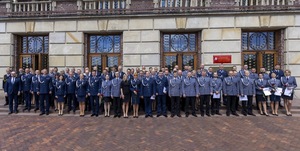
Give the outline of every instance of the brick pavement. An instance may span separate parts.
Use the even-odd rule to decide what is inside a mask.
[[[0,126],[0,149],[3,150],[131,150],[205,150],[224,151],[251,150],[255,151],[264,150],[280,150],[297,151],[300,147],[300,119],[291,117],[246,117],[234,117],[196,118],[192,117],[186,118],[159,118],[147,119],[143,118],[133,119],[134,118],[125,119],[101,118],[59,117],[47,116],[49,117],[29,116],[23,116],[0,116],[1,121]]]
[[[41,117],[33,114],[20,113],[22,114],[8,116],[4,114],[0,118],[0,150],[99,150],[128,150],[132,151],[139,150],[201,150],[226,151],[253,150],[253,151],[268,150],[279,150],[298,151],[300,148],[300,122],[299,117],[273,116],[269,117],[261,116],[254,117],[248,116],[233,117],[219,116],[200,118],[202,117],[177,118],[166,118],[162,117],[158,118],[148,119],[141,117],[137,119],[130,118],[126,119],[103,118],[103,116],[97,118],[73,116],[66,114],[68,116],[59,117],[55,114]]]

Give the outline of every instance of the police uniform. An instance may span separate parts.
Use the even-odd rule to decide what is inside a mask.
[[[192,111],[192,115],[195,116],[196,116],[195,109],[195,101],[198,91],[199,93],[198,87],[199,89],[198,84],[196,79],[191,77],[185,77],[187,78],[183,79],[182,86],[182,95],[186,98],[185,103],[185,113],[187,118],[189,114],[189,106],[191,103]]]
[[[111,86],[111,96],[113,96],[113,101],[114,113],[114,117],[120,117],[121,115],[121,100],[120,96],[121,94],[120,89],[122,88],[120,88],[122,80],[123,79],[117,78],[115,78],[111,80],[112,85]]]
[[[23,93],[26,104],[25,109],[24,107],[23,111],[27,109],[29,112],[31,109],[31,94],[30,92],[31,88],[32,76],[29,72],[29,74],[27,73],[21,76],[22,88]]]
[[[202,77],[204,76],[197,78],[198,86],[199,86],[198,93],[200,96],[200,110],[201,116],[204,116],[204,103],[206,107],[205,111],[206,109],[206,115],[209,116],[210,116],[210,111],[209,113],[210,107],[210,102],[211,94],[213,93],[213,89],[211,85],[212,85],[211,82],[211,78],[209,77]]]
[[[287,96],[283,94],[282,97],[284,99],[293,100],[294,90],[297,86],[296,78],[292,76],[284,76],[286,77],[282,77],[281,80],[283,87],[283,92],[285,92],[285,89],[291,88],[293,89],[292,92],[291,96]]]
[[[34,111],[40,110],[39,109],[39,101],[40,103],[39,99],[39,95],[37,94],[38,90],[39,78],[40,75],[34,75],[33,77],[32,75],[31,90],[33,93],[35,100],[35,107]]]
[[[3,85],[2,83],[3,91],[5,89],[5,85],[7,81],[10,77],[12,75],[8,74],[5,74],[3,78]],[[5,96],[5,105],[8,105],[9,103],[8,96]]]
[[[77,101],[80,102],[84,102],[86,101],[87,89],[87,81],[84,79],[78,79],[76,82],[76,88],[75,93],[77,97]]]
[[[229,117],[231,112],[234,115],[238,116],[238,114],[236,112],[236,99],[239,93],[239,81],[237,77],[236,77],[230,76],[232,77],[228,77],[224,78],[223,85],[223,90],[222,88],[224,94],[227,98],[226,113],[227,117],[228,115]]]
[[[158,116],[162,115],[167,116],[166,101],[167,92],[168,86],[168,82],[166,77],[162,76],[163,77],[158,76],[155,80],[155,89],[157,96],[156,95],[157,107],[157,116]]]
[[[64,81],[66,82],[67,92],[67,97],[68,111],[69,113],[72,109],[74,114],[76,110],[76,101],[75,97],[76,98],[75,94],[76,84],[76,80],[75,76],[71,77],[70,76]]]
[[[15,77],[11,77],[6,81],[4,90],[8,97],[9,101],[9,114],[14,113],[12,112],[18,113],[18,93],[20,93],[21,89],[21,82],[19,78]]]
[[[109,103],[111,99],[111,84],[112,86],[111,81],[107,80],[103,81],[102,82],[101,89],[101,93],[103,96],[104,102],[108,102]]]
[[[270,101],[273,102],[280,102],[281,98],[280,96],[277,96],[273,93],[275,93],[276,88],[282,88],[282,85],[280,80],[276,78],[271,78],[273,79],[268,80],[268,85],[271,89]]]
[[[139,105],[140,101],[140,92],[141,94],[140,90],[141,82],[139,79],[133,79],[132,78],[131,83],[130,89],[132,93],[131,95],[132,99],[132,104],[135,105]],[[137,93],[136,95],[134,92],[135,90]]]
[[[58,81],[58,79],[55,83],[55,95],[57,98],[57,102],[64,102],[64,98],[66,95],[66,85],[65,81]]]
[[[91,77],[90,77],[88,81],[88,89],[87,91],[90,95],[90,104],[92,112],[92,116],[98,116],[99,114],[99,100],[98,93],[101,93],[101,79],[95,76]]]
[[[268,87],[268,81],[263,79],[258,79],[255,81],[256,89],[256,101],[258,105],[258,101],[262,101],[262,102],[266,101],[266,97],[265,97],[262,89]]]
[[[176,116],[181,117],[180,112],[180,96],[182,96],[182,90],[181,92],[182,83],[181,79],[175,78],[175,77],[171,79],[169,79],[169,84],[168,91],[169,95],[171,98],[171,116],[178,115]]]
[[[50,94],[49,93],[51,92],[52,88],[52,84],[51,77],[47,75],[41,75],[40,77],[39,75],[38,82],[38,88],[40,103],[40,108],[41,114],[39,115],[42,115],[46,113],[48,116],[49,112],[50,105],[49,102],[49,98]],[[46,101],[46,109],[45,106],[45,102],[43,101]]]
[[[246,116],[247,114],[255,116],[254,115],[252,111],[253,94],[254,96],[256,93],[256,91],[254,79],[250,79],[250,78],[245,76],[244,78],[241,78],[240,83],[240,95],[245,96],[243,95],[247,96],[247,101],[242,101],[242,107],[243,109],[242,114]]]
[[[144,98],[145,110],[145,117],[149,117],[148,116],[152,117],[152,99],[151,101],[150,97],[155,96],[155,88],[154,84],[153,79],[148,77],[149,78],[143,78],[141,82],[141,96],[145,97]]]
[[[220,94],[222,90],[222,80],[219,78],[212,78],[211,80],[211,84],[213,91],[213,93],[219,92],[217,93],[221,95],[220,96],[222,95]],[[211,109],[212,109],[211,113],[212,115],[216,114],[220,114],[219,110],[220,106],[221,97],[219,98],[213,98],[213,95],[211,98],[212,102],[211,103]]]

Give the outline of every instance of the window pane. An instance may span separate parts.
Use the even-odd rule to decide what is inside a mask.
[[[250,45],[250,50],[266,50],[267,48],[267,37],[266,33],[260,32],[251,32],[249,33]]]
[[[248,33],[244,32],[242,34],[242,50],[247,50],[248,48]]]
[[[90,53],[96,53],[96,41],[97,37],[95,36],[90,36]]]
[[[186,33],[186,35],[182,34],[172,34],[171,37],[171,52],[184,52],[188,51],[188,38]]]
[[[265,67],[266,71],[270,71],[274,69],[274,65],[275,59],[274,54],[263,54],[263,67]]]
[[[164,52],[169,52],[170,50],[170,35],[166,34],[163,36],[163,46]]]
[[[29,37],[28,40],[28,53],[42,53],[43,47],[43,38],[41,37]]]
[[[115,53],[119,53],[120,51],[121,41],[121,37],[119,36],[114,36],[114,51]]]
[[[192,66],[193,70],[194,68],[194,56],[192,55],[184,55],[182,59],[183,60],[182,63],[183,63],[183,67],[186,66]]]
[[[23,57],[22,60],[22,67],[23,69],[27,68],[31,68],[32,66],[32,58],[30,57]]]
[[[46,36],[44,38],[44,53],[48,53],[49,51],[49,38],[50,37]]]
[[[176,64],[177,66],[177,56],[165,56],[165,67],[169,69],[169,71],[173,71],[173,70],[175,66]]]
[[[109,36],[90,36],[90,41],[89,52],[92,53],[120,53],[121,49],[121,36],[119,35],[111,35]]]
[[[27,37],[23,37],[22,40],[22,53],[27,53]]]
[[[275,43],[274,32],[269,32],[268,35],[268,45],[269,49],[268,47],[269,50],[274,50],[275,48]]]
[[[250,69],[253,68],[257,68],[257,63],[256,65],[257,59],[256,57],[258,57],[254,54],[244,54],[244,65],[248,65],[249,70]]]
[[[196,51],[196,34],[190,34],[189,37],[189,45],[190,51]]]
[[[114,57],[107,57],[107,63],[108,67],[118,66],[118,59],[120,59],[116,56],[112,56]]]
[[[98,36],[97,39],[97,53],[106,53],[113,52],[113,36]]]

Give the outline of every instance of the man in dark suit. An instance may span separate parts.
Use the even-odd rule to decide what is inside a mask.
[[[20,95],[21,87],[21,83],[19,78],[17,78],[15,71],[11,72],[11,76],[7,81],[5,85],[5,90],[4,88],[5,94],[5,96],[8,96],[9,102],[9,113],[7,114],[12,114],[13,112],[17,114],[18,112],[18,95]],[[13,103],[14,105],[14,110],[13,107]]]
[[[269,75],[271,79],[271,74],[274,73],[276,74],[276,79],[279,79],[280,81],[281,77],[284,77],[284,73],[283,70],[280,69],[280,65],[276,65],[274,69],[275,70],[272,70],[269,74]]]
[[[10,68],[7,68],[6,70],[6,74],[5,74],[3,79],[3,83],[2,87],[3,85],[3,91],[5,87],[5,85],[7,81],[10,77],[10,71],[11,73]],[[4,106],[8,105],[9,101],[8,96],[5,96],[5,102]]]
[[[25,108],[23,109],[23,113],[26,110],[28,110],[29,113],[31,109],[31,97],[30,93],[31,87],[32,78],[32,74],[30,74],[30,72],[29,68],[26,68],[25,71],[25,75],[24,73],[21,77],[22,91],[22,92],[24,96],[26,104]]]
[[[122,66],[118,66],[118,71],[120,79],[123,79],[124,74],[125,74],[122,70]]]

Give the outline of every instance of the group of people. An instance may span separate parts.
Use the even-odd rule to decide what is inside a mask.
[[[297,86],[295,77],[291,76],[291,70],[281,70],[278,64],[269,74],[265,72],[265,68],[261,68],[258,74],[255,68],[249,70],[245,64],[239,72],[234,65],[230,71],[226,71],[222,64],[215,73],[212,68],[205,69],[203,63],[197,70],[193,70],[191,66],[185,66],[183,71],[179,69],[177,64],[171,72],[166,68],[151,68],[147,71],[145,67],[135,69],[131,68],[127,69],[125,74],[121,66],[115,66],[110,69],[107,67],[100,73],[97,66],[93,67],[92,72],[86,67],[82,73],[81,69],[67,68],[59,72],[57,68],[51,68],[48,74],[47,69],[33,71],[32,69],[26,68],[24,73],[23,69],[19,69],[18,74],[9,68],[5,71],[8,73],[4,75],[3,86],[6,98],[6,105],[9,105],[9,114],[18,113],[18,105],[25,102],[25,107],[23,111],[31,111],[33,100],[35,106],[34,111],[40,110],[40,115],[49,115],[51,105],[60,117],[64,114],[65,103],[69,114],[72,110],[74,114],[79,106],[80,116],[85,116],[85,110],[91,110],[91,116],[99,117],[101,111],[104,110],[104,117],[110,117],[111,104],[113,105],[114,117],[121,117],[128,118],[129,107],[132,106],[133,114],[133,118],[139,118],[139,104],[144,103],[145,118],[153,117],[153,110],[156,109],[157,117],[162,116],[168,117],[167,112],[169,107],[172,117],[176,116],[181,117],[181,112],[180,107],[183,107],[186,118],[190,115],[197,117],[196,111],[200,105],[200,116],[223,115],[220,113],[221,99],[226,107],[226,116],[234,115],[238,117],[239,103],[242,107],[241,113],[245,116],[250,115],[255,116],[252,108],[254,98],[260,114],[268,116],[267,103],[268,98],[271,100],[271,114],[278,117],[278,109],[281,99],[283,99],[287,116],[292,116],[291,109],[294,91]]]

